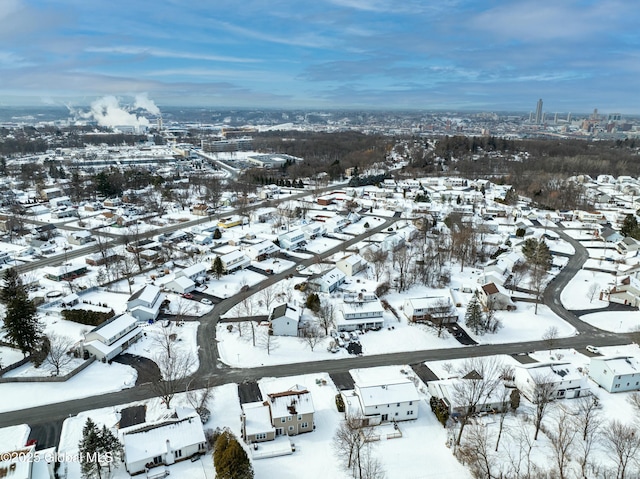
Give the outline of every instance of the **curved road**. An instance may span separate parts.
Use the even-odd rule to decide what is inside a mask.
[[[299,375],[323,372],[346,372],[351,369],[372,367],[393,364],[408,364],[437,360],[449,360],[474,356],[523,353],[548,348],[548,342],[542,340],[525,342],[404,352],[358,357],[242,369],[227,367],[219,362],[215,338],[216,324],[220,316],[247,297],[295,272],[291,269],[269,277],[245,293],[240,293],[217,304],[211,313],[201,318],[201,325],[198,332],[200,366],[191,383],[198,388],[208,384],[213,386],[259,379],[263,377]],[[556,314],[574,326],[580,334],[572,337],[555,339],[555,347],[570,348],[583,348],[587,345],[610,346],[629,343],[630,335],[609,333],[584,323],[563,307],[560,298],[562,290],[581,267],[588,257],[587,250],[575,240],[558,229],[559,235],[574,246],[576,254],[572,256],[566,266],[549,285],[543,295],[544,301]],[[150,398],[157,395],[147,383],[133,388],[107,394],[3,413],[0,417],[0,427],[25,423],[38,427],[47,428],[53,422],[59,422],[72,415],[88,410],[113,406]],[[324,258],[340,251],[374,233],[385,229],[398,218],[394,218],[320,255]],[[308,266],[318,260],[314,257],[299,262]]]

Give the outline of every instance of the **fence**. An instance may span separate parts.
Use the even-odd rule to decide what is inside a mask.
[[[0,378],[0,384],[7,383],[22,383],[45,382],[64,382],[76,375],[86,368],[96,360],[95,356],[92,356],[91,358],[85,361],[79,366],[65,375],[61,376],[50,376],[28,377],[4,378]],[[2,370],[3,374],[20,366],[29,362],[29,358],[26,358]]]

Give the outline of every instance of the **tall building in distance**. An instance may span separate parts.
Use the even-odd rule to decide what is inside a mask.
[[[535,117],[535,123],[538,124],[538,125],[542,123],[543,119],[543,115],[542,111],[543,105],[543,100],[539,99],[537,103]]]

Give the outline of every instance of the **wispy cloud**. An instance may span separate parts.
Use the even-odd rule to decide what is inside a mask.
[[[163,58],[186,59],[208,61],[238,63],[256,63],[263,60],[249,58],[235,57],[185,52],[165,50],[151,47],[133,46],[113,46],[111,47],[88,47],[84,50],[91,53],[101,53],[125,55],[147,55],[155,57]]]

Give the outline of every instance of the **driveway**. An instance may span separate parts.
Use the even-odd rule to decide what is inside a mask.
[[[150,359],[143,357],[125,353],[116,357],[113,361],[133,367],[137,372],[136,386],[141,384],[150,383],[158,380],[161,376],[160,370],[156,363]]]

